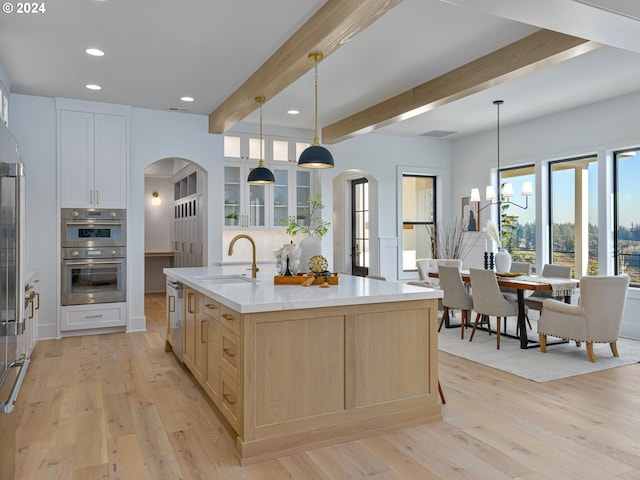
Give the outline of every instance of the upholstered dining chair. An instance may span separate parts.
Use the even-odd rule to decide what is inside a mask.
[[[564,278],[569,279],[571,278],[571,266],[549,264],[545,264],[542,271],[542,277]],[[525,299],[525,305],[529,308],[540,311],[542,310],[542,306],[544,301],[549,298],[553,298],[552,292],[547,290],[542,291],[535,291]]]
[[[473,301],[472,297],[467,291],[465,284],[461,278],[460,269],[457,267],[439,265],[438,268],[440,283],[440,287],[443,291],[444,296],[442,300],[443,310],[441,321],[440,320],[438,331],[440,331],[451,308],[461,310],[461,339],[464,339],[464,331],[469,321],[470,312],[473,307]]]
[[[520,273],[524,275],[531,275],[531,264],[527,262],[512,262],[510,270],[511,273]],[[517,289],[508,287],[500,287],[500,289],[506,299],[511,302],[517,302]],[[526,316],[526,322],[530,330],[531,326],[528,316]],[[505,317],[503,326],[506,333],[506,319]],[[518,330],[516,330],[516,335],[518,334]]]
[[[432,288],[439,288],[439,279],[434,277],[430,277],[429,273],[433,272],[437,272],[437,261],[434,259],[417,259],[416,262],[416,267],[418,271],[419,277],[419,282],[409,282],[410,284]]]
[[[479,322],[486,321],[490,332],[490,317],[493,316],[497,317],[497,326],[496,330],[497,336],[496,344],[498,350],[500,347],[500,319],[518,315],[518,307],[517,302],[509,302],[503,295],[497,282],[496,273],[492,270],[477,269],[471,268],[470,273],[471,287],[473,303],[473,308],[477,313],[469,341],[472,341],[474,335]]]
[[[588,359],[592,362],[596,362],[593,350],[593,343],[609,343],[614,356],[619,357],[616,343],[619,336],[624,308],[630,279],[628,275],[624,274],[617,276],[583,276],[580,280],[580,297],[578,305],[569,305],[562,301],[551,299],[545,299],[538,325],[538,329],[541,352],[546,352],[546,343],[547,335],[575,341],[578,348],[582,341],[586,342],[586,348]]]

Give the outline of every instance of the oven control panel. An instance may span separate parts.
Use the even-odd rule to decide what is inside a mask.
[[[67,248],[62,248],[62,259],[77,259],[100,258],[126,258],[126,247],[106,247],[104,248],[96,247],[78,248],[71,247]]]

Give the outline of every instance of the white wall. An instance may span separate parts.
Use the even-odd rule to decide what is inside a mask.
[[[170,239],[171,233],[171,221],[173,214],[173,185],[170,178],[156,177],[146,176],[144,182],[145,225],[144,229],[145,237],[145,252],[172,252]],[[153,206],[151,202],[153,192],[157,192],[162,202],[160,206]]]
[[[54,338],[57,334],[57,322],[59,295],[57,272],[60,255],[56,248],[58,232],[59,212],[57,211],[56,160],[57,141],[56,134],[56,113],[54,100],[50,98],[19,95],[12,94],[11,98],[10,111],[10,128],[18,142],[26,173],[25,187],[26,193],[26,270],[39,270],[41,294],[38,333],[39,338]]]
[[[611,274],[614,270],[612,255],[611,180],[602,176],[610,162],[612,151],[640,145],[640,134],[638,116],[640,109],[640,92],[607,101],[518,124],[500,128],[501,167],[531,164],[536,165],[536,187],[537,239],[548,239],[548,198],[545,179],[547,163],[552,160],[576,157],[589,154],[597,154],[602,167],[599,171],[602,179],[599,185],[599,216],[600,274]],[[450,202],[457,204],[462,196],[469,196],[472,186],[482,187],[489,182],[489,168],[496,168],[496,132],[494,130],[453,141],[453,174],[455,181],[452,186]],[[640,289],[630,289],[626,306],[622,335],[640,339]],[[548,255],[548,248],[538,244],[537,266],[540,270]],[[501,108],[502,118],[508,118],[509,103],[517,100],[507,99]],[[495,107],[487,104],[487,115],[495,115]]]
[[[377,203],[370,205],[370,211],[376,209],[378,216],[378,238],[372,238],[380,247],[378,263],[379,274],[390,280],[417,278],[417,273],[413,275],[404,275],[399,271],[398,260],[401,247],[400,226],[397,219],[400,202],[398,184],[400,172],[436,175],[438,179],[438,193],[437,206],[439,218],[447,218],[452,214],[450,210],[451,171],[451,141],[421,137],[401,137],[378,134],[369,134],[350,139],[334,145],[326,145],[334,156],[335,168],[319,171],[322,197],[325,208],[322,216],[330,215],[334,208],[332,185],[335,178],[345,172],[356,169],[366,173],[378,182]],[[329,258],[333,258],[332,237],[323,239],[323,254]],[[395,253],[395,258],[389,258],[391,250]]]

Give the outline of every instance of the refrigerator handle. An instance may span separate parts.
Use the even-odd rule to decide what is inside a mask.
[[[15,361],[10,364],[10,367],[19,367],[20,369],[13,386],[10,392],[9,397],[6,402],[0,403],[0,413],[8,414],[12,412],[15,406],[16,401],[22,384],[26,374],[29,363],[29,358],[25,358],[20,360]]]
[[[16,236],[15,275],[15,283],[16,291],[15,300],[16,332],[24,331],[25,318],[24,311],[24,282],[23,275],[24,233],[23,229],[24,221],[24,208],[25,202],[23,190],[25,173],[23,164],[17,163],[15,164],[15,232]]]

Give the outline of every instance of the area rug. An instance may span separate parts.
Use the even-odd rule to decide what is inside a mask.
[[[439,350],[538,382],[544,382],[632,364],[640,362],[640,341],[622,338],[617,341],[619,357],[613,357],[609,344],[594,344],[596,363],[588,362],[585,344],[578,348],[573,342],[556,345],[548,345],[546,353],[541,353],[539,348],[521,349],[519,339],[502,336],[500,350],[496,350],[496,336],[485,331],[477,330],[472,342],[468,341],[472,329],[466,329],[464,341],[460,339],[460,327],[446,329],[444,325],[438,337]],[[532,329],[528,331],[528,337],[537,342],[536,322],[532,319]],[[515,319],[510,318],[507,327],[508,333],[515,334]],[[459,324],[459,314],[457,319],[452,319],[451,324]],[[495,330],[495,318],[492,318],[492,325]],[[559,340],[549,337],[548,342]]]

